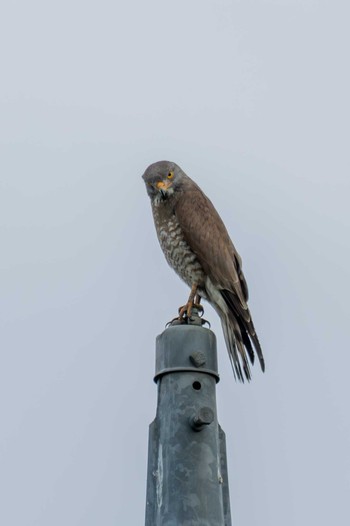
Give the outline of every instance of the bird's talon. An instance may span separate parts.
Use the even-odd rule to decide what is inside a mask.
[[[166,323],[165,327],[167,328],[171,326],[181,325],[187,323],[186,319],[184,318],[175,317],[170,321]]]

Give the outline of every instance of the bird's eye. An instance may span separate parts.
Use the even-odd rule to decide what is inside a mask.
[[[170,171],[167,176],[168,179],[172,179],[174,176],[174,172]]]

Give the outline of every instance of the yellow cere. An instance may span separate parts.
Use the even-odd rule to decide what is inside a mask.
[[[170,184],[163,181],[160,181],[156,183],[156,187],[159,189],[167,189],[169,185]]]

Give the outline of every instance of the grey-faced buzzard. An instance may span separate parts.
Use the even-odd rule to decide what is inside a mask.
[[[263,371],[265,367],[262,351],[247,304],[248,296],[248,288],[242,269],[242,261],[232,242],[224,225],[213,205],[194,181],[189,178],[177,164],[167,161],[159,161],[149,166],[143,176],[151,203],[156,230],[161,247],[169,264],[187,284],[191,290],[188,302],[180,311],[180,317],[186,313],[189,317],[194,303],[199,303],[201,297],[207,300],[213,307],[220,317],[227,348],[235,376],[240,380],[244,381],[242,370],[249,381],[251,377],[249,362],[254,363],[254,349],[258,357]]]

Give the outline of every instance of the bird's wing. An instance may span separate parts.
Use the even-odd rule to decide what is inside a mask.
[[[236,295],[243,309],[247,310],[248,288],[241,267],[241,259],[233,244],[219,215],[211,202],[194,182],[189,186],[177,202],[174,210],[187,242],[197,257],[205,272],[210,278],[213,284],[219,288],[228,290]]]
[[[219,215],[211,202],[194,182],[191,186],[186,188],[177,203],[174,210],[187,242],[196,255],[204,270],[214,286],[219,290],[229,310],[229,314],[223,315],[222,320],[225,338],[234,369],[239,379],[244,380],[238,358],[240,354],[246,378],[250,379],[249,367],[244,348],[245,348],[252,363],[254,362],[254,355],[251,340],[256,351],[263,371],[265,370],[265,365],[261,347],[256,333],[247,303],[248,297],[247,285],[242,270],[242,262]]]

